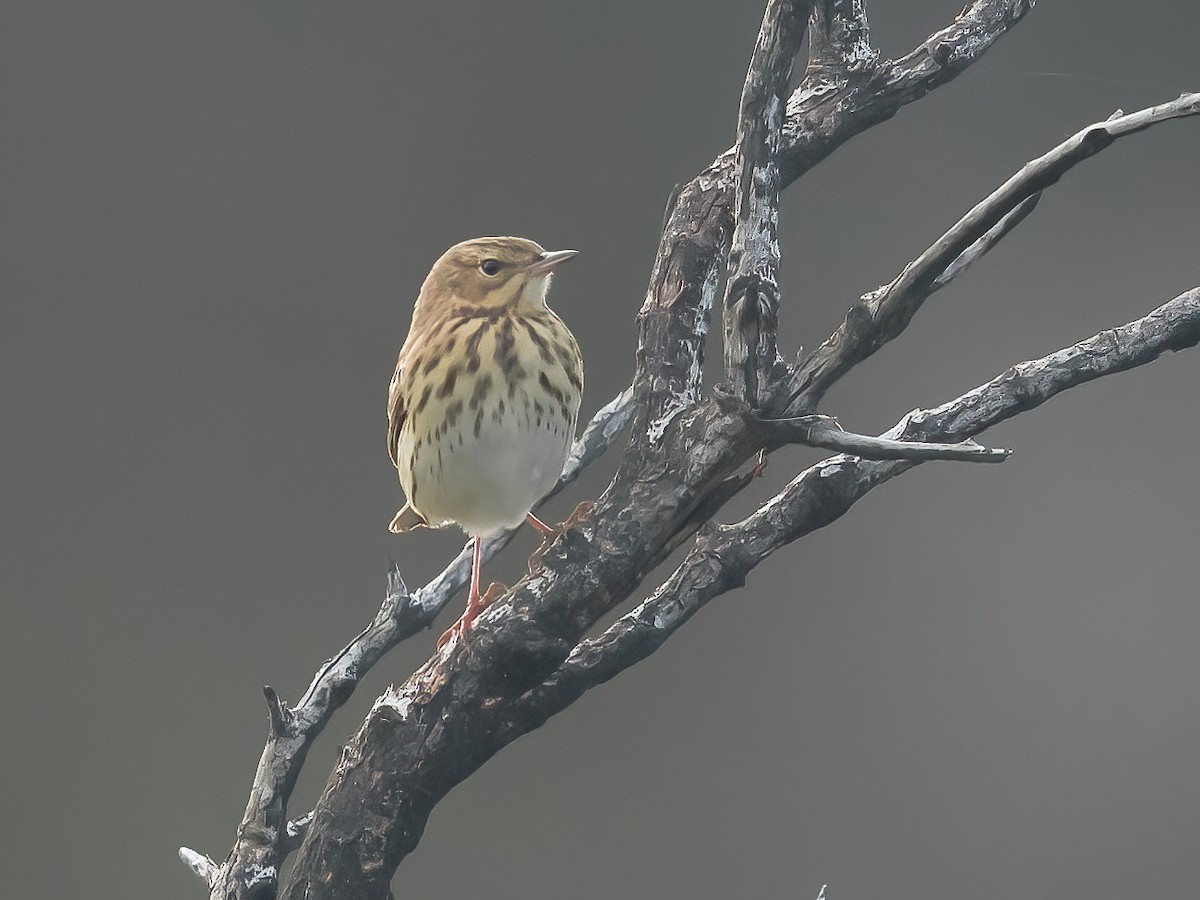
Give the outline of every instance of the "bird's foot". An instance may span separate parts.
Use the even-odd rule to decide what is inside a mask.
[[[484,593],[476,598],[469,598],[467,607],[459,619],[438,638],[436,646],[439,650],[453,638],[465,639],[475,619],[492,603],[507,591],[507,587],[499,582],[492,582]]]
[[[542,568],[542,558],[557,538],[564,532],[589,515],[594,507],[594,502],[589,500],[580,502],[565,521],[555,526],[547,525],[531,513],[527,517],[527,522],[538,532],[542,539],[542,543],[528,559],[528,575],[536,575]]]

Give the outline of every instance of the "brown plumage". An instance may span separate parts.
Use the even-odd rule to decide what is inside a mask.
[[[529,519],[545,536],[550,530],[529,513],[557,480],[574,436],[583,382],[582,361],[576,341],[567,327],[545,304],[553,269],[576,251],[548,252],[532,241],[513,237],[486,237],[459,243],[444,253],[424,280],[390,387],[388,406],[388,451],[408,501],[391,522],[391,531],[458,524],[473,540],[473,565],[467,611],[443,638],[465,633],[485,604],[479,589],[481,537]]]

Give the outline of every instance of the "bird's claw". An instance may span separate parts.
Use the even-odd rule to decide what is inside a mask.
[[[489,606],[507,591],[507,587],[499,582],[491,582],[486,590],[475,603],[468,602],[468,606],[459,619],[438,638],[436,647],[439,651],[453,638],[465,638],[475,619]]]
[[[542,543],[530,556],[528,562],[528,574],[532,576],[537,574],[543,569],[542,558],[559,536],[590,515],[595,505],[593,501],[581,501],[564,521],[555,526],[549,526],[534,517],[530,513],[530,523],[538,531],[542,538]]]

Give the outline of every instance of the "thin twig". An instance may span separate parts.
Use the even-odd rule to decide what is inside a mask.
[[[956,77],[976,61],[1033,8],[1033,0],[974,0],[965,6],[951,24],[931,35],[907,55],[892,61],[879,61],[870,43],[863,3],[835,0],[835,13],[844,20],[840,28],[835,22],[832,42],[824,44],[819,37],[816,46],[822,62],[812,65],[788,103],[781,160],[781,179],[785,187],[853,136],[894,116],[900,109]]]
[[[1200,93],[1191,93],[1162,104],[1088,126],[1037,159],[1032,160],[965,215],[887,285],[867,294],[847,312],[844,323],[800,365],[787,388],[780,409],[781,414],[800,415],[813,410],[825,392],[846,372],[902,332],[940,281],[962,256],[975,250],[986,251],[1020,220],[1009,219],[1005,228],[1004,219],[1046,188],[1056,183],[1067,171],[1113,143],[1118,137],[1135,133],[1158,123],[1200,113]]]
[[[938,460],[995,463],[1004,462],[1011,454],[1011,450],[987,448],[971,440],[953,443],[937,443],[897,440],[881,436],[875,437],[844,431],[833,418],[822,414],[785,419],[767,419],[761,420],[775,440],[819,447],[874,460],[910,460],[915,461]]]

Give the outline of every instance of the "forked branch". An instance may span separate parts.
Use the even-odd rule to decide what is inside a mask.
[[[520,714],[536,724],[571,704],[590,688],[603,683],[652,653],[711,599],[743,584],[750,571],[777,549],[837,520],[869,491],[918,464],[916,460],[880,461],[842,454],[811,465],[749,517],[730,525],[713,525],[701,530],[691,551],[675,572],[646,600],[612,624],[602,635],[581,642],[554,675],[520,699]],[[1199,286],[1175,298],[1140,319],[1096,335],[1047,356],[1014,365],[994,379],[936,408],[910,412],[885,435],[895,441],[965,441],[1006,419],[1033,408],[1067,389],[1151,362],[1164,353],[1200,344],[1200,290]]]
[[[951,24],[930,36],[910,53],[894,61],[878,61],[871,48],[862,2],[824,2],[813,12],[817,46],[823,48],[820,64],[807,66],[804,79],[788,99],[778,158],[782,190],[857,134],[894,116],[900,109],[956,77],[976,61],[1032,8],[1032,0],[972,0]],[[691,181],[672,194],[644,302],[638,316],[639,335],[634,382],[637,407],[632,427],[634,441],[649,446],[658,441],[674,418],[701,398],[702,352],[721,270],[733,233],[735,149],[728,150]]]
[[[180,854],[219,898],[273,898],[283,858],[302,840],[283,898],[385,897],[394,867],[419,841],[427,816],[441,797],[502,747],[653,649],[710,598],[740,583],[756,564],[780,546],[842,515],[866,491],[926,459],[1001,461],[1008,453],[975,445],[972,435],[1075,384],[1144,362],[1200,340],[1200,292],[1191,291],[1138,321],[1019,367],[938,409],[914,412],[880,438],[846,433],[827,418],[806,415],[839,375],[903,329],[924,299],[985,253],[1032,210],[1040,190],[1112,139],[1168,117],[1196,112],[1197,96],[1093,126],[1014,176],[868,302],[786,382],[775,344],[777,243],[775,233],[779,191],[842,143],[961,72],[1030,9],[1029,0],[975,0],[954,22],[902,59],[882,63],[872,49],[860,0],[770,0],[743,95],[737,145],[672,197],[640,320],[634,385],[599,411],[569,457],[560,487],[605,450],[632,418],[634,435],[616,476],[590,513],[576,517],[528,576],[479,618],[470,640],[451,642],[406,682],[384,692],[347,746],[313,813],[288,826],[285,813],[296,776],[314,737],[383,652],[430,623],[466,578],[462,556],[425,587],[410,593],[393,566],[387,598],[372,624],[321,670],[295,708],[267,689],[269,734],[233,853],[220,865],[192,850]],[[705,524],[748,480],[737,471],[759,449],[795,440],[846,452],[803,472],[755,514],[731,526]],[[700,362],[721,271],[731,250],[727,324],[732,348],[727,363],[736,396],[702,399]],[[685,562],[644,602],[593,640],[583,634],[636,590],[675,547],[694,541]],[[803,80],[784,105],[788,78],[811,6],[811,55]],[[768,388],[775,405],[769,422],[753,411]],[[488,545],[489,554],[505,544],[507,534]]]
[[[1028,163],[989,196],[975,206],[897,276],[892,282],[870,293],[849,309],[842,325],[805,360],[791,380],[783,406],[787,415],[800,415],[813,410],[827,389],[851,368],[901,333],[931,294],[994,245],[1032,209],[1040,193],[1058,181],[1069,170],[1113,143],[1118,137],[1135,133],[1157,123],[1200,113],[1200,93],[1190,93],[1169,102],[1090,125],[1040,157]]]

